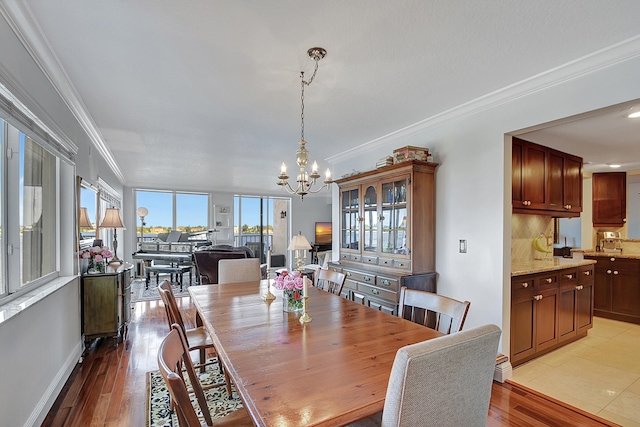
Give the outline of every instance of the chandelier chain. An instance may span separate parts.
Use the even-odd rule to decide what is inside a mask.
[[[314,71],[310,79],[307,81],[304,80],[304,71],[301,71],[301,140],[305,141],[304,140],[304,91],[305,85],[310,85],[313,81],[316,75],[318,68],[318,63],[319,59],[314,57],[315,62],[315,66]]]

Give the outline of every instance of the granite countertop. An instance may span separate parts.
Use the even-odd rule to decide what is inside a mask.
[[[619,258],[636,259],[640,259],[640,253],[625,253],[623,249],[623,251],[619,253],[610,252],[584,251],[582,256],[601,257],[605,257],[609,258],[612,257]]]
[[[517,276],[564,269],[592,264],[596,264],[596,260],[577,259],[571,258],[548,258],[550,259],[538,260],[520,260],[512,262],[511,276]]]

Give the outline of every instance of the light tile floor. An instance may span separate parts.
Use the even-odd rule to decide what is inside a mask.
[[[588,336],[529,362],[514,369],[512,380],[525,386],[624,426],[640,427],[640,325],[633,324],[595,317],[593,328],[588,332]]]

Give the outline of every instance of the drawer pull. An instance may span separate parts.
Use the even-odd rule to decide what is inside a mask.
[[[618,273],[617,269],[616,271],[613,272],[614,275],[617,275]]]
[[[552,278],[548,278],[544,280],[548,283],[552,283],[553,279],[552,281]]]
[[[381,294],[380,293],[380,291],[376,289],[373,289],[371,290],[372,294],[377,295]]]
[[[614,262],[614,261],[617,259],[613,257],[609,259],[611,260],[610,261]]]
[[[364,276],[364,281],[370,282],[371,281],[371,277],[367,276]]]
[[[382,284],[386,286],[390,286],[391,285],[390,281],[385,279],[385,280],[382,281]]]
[[[350,277],[352,274],[351,272],[347,271],[346,274],[346,276]]]
[[[573,274],[568,274],[564,276],[566,277],[565,278],[569,279],[573,279],[574,278]]]
[[[526,282],[522,283],[522,287],[525,288],[529,287],[528,286],[528,284],[529,283]]]
[[[576,290],[580,291],[581,290],[583,289],[583,285],[578,285],[580,286],[576,286]]]
[[[607,270],[607,274],[611,274],[612,272],[612,270]]]
[[[584,271],[583,274],[587,276],[590,276],[591,275],[591,271],[590,270],[588,271]]]
[[[536,295],[535,294],[534,299],[537,301],[541,300],[542,298],[543,300],[543,296],[541,295]]]

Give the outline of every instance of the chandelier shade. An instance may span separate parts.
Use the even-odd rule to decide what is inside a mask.
[[[316,75],[318,68],[318,61],[326,56],[326,50],[319,47],[315,47],[308,50],[308,54],[315,62],[315,67],[312,77],[307,81],[304,80],[304,72],[301,72],[301,138],[299,142],[299,147],[296,152],[296,163],[299,169],[296,175],[296,181],[295,188],[289,182],[290,176],[287,174],[285,162],[282,163],[277,184],[290,193],[299,195],[303,201],[305,195],[318,192],[325,188],[329,189],[332,182],[330,169],[326,170],[323,185],[316,188],[314,187],[321,176],[318,171],[318,164],[314,161],[311,167],[311,173],[307,172],[306,166],[308,165],[309,153],[304,136],[304,91],[305,87],[311,84]]]

